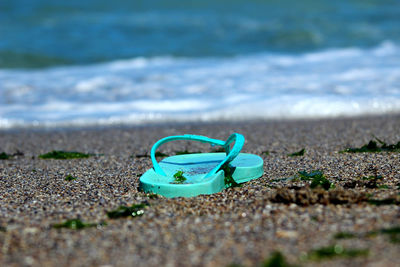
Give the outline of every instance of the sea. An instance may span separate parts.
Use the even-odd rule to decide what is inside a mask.
[[[171,122],[202,122],[228,120],[326,118],[400,113],[400,0],[303,0],[299,1],[281,0],[75,0],[0,0],[0,129],[20,127],[57,127],[124,124],[131,125]]]

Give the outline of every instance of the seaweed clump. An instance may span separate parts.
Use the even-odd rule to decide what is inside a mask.
[[[156,152],[155,155],[155,157],[166,157],[169,155],[161,152]]]
[[[71,175],[67,175],[65,178],[66,181],[72,181],[77,179],[78,178]]]
[[[322,171],[318,170],[316,170],[308,173],[305,171],[299,171],[298,174],[300,179],[306,181],[307,181],[311,180],[311,184],[310,187],[313,188],[320,186],[326,190],[328,190],[332,188],[335,188],[334,184],[329,181],[324,175]]]
[[[336,233],[334,236],[334,239],[349,239],[354,238],[357,236],[353,233],[349,232],[338,232],[340,233]]]
[[[12,158],[16,156],[24,156],[24,153],[18,150],[17,151],[17,152],[13,154],[8,154],[5,152],[1,152],[0,155],[0,160],[7,160]]]
[[[146,201],[145,203],[135,204],[134,204],[130,206],[120,206],[116,209],[108,212],[107,213],[108,218],[113,219],[124,217],[138,217],[143,215],[145,207],[149,205]]]
[[[11,156],[4,152],[3,152],[1,153],[0,154],[0,160],[5,160],[10,159]]]
[[[396,227],[381,229],[380,232],[382,234],[389,235],[391,243],[400,243],[400,226],[394,226]]]
[[[104,223],[97,224],[95,223],[85,223],[83,222],[79,219],[71,219],[62,223],[53,225],[54,228],[58,229],[62,228],[66,228],[76,230],[78,230],[90,227],[95,227],[99,225],[107,225]]]
[[[270,258],[265,261],[262,265],[262,267],[288,267],[293,266],[287,262],[284,256],[280,252],[276,251],[270,257]]]
[[[348,148],[342,151],[339,152],[343,153],[363,153],[368,152],[372,153],[387,152],[400,152],[400,141],[395,144],[388,144],[385,142],[375,137],[376,141],[374,140],[370,140],[369,143],[362,146],[358,148]]]
[[[370,250],[366,249],[349,249],[345,248],[340,245],[335,245],[333,246],[329,246],[320,248],[313,250],[308,254],[308,258],[312,260],[320,260],[328,258],[339,257],[352,258],[360,256],[367,256]]]
[[[171,183],[174,184],[183,184],[187,179],[187,178],[183,176],[183,171],[177,171],[173,176],[175,180]]]
[[[225,185],[227,188],[234,187],[238,187],[241,185],[235,181],[232,176],[235,170],[236,169],[226,164],[221,167],[221,168],[224,172],[225,178],[224,176],[224,181]]]
[[[60,151],[54,150],[50,152],[47,152],[49,153],[39,155],[39,158],[44,159],[69,159],[84,158],[88,158],[93,155],[91,154],[87,154],[79,152],[73,152],[75,151],[70,152],[66,151]]]
[[[400,205],[400,200],[396,197],[387,197],[389,198],[381,199],[375,199],[371,198],[367,200],[368,203],[372,205],[380,206],[385,205]]]
[[[305,148],[304,148],[299,151],[289,154],[287,155],[291,157],[302,156],[305,154]]]
[[[340,232],[334,235],[335,240],[336,239],[347,239],[361,237],[359,238],[375,236],[379,234],[385,235],[389,236],[390,240],[390,242],[395,243],[400,243],[400,226],[395,226],[388,228],[384,228],[377,230],[366,232],[367,233],[358,234],[350,232]]]

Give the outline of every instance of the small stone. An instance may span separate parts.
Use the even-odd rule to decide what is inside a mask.
[[[276,232],[276,236],[279,238],[284,238],[293,239],[298,237],[298,232],[296,231],[282,230],[280,230]]]

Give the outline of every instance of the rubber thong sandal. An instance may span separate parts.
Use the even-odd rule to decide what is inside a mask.
[[[170,136],[162,139],[155,143],[151,150],[151,159],[154,167],[145,172],[140,178],[140,188],[145,192],[150,192],[162,195],[166,197],[190,197],[202,194],[211,194],[219,192],[229,186],[229,179],[225,179],[225,173],[234,180],[233,183],[241,183],[261,177],[263,173],[263,162],[262,158],[254,154],[240,153],[245,141],[243,135],[234,132],[226,141],[219,140],[197,135],[190,135]],[[155,156],[155,152],[162,144],[176,140],[193,140],[220,146],[224,148],[226,153],[202,153],[178,155],[167,157],[158,163]],[[234,141],[233,148],[230,147]]]

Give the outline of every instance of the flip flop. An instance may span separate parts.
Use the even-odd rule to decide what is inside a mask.
[[[233,178],[231,182],[241,183],[261,177],[263,173],[263,162],[262,158],[254,154],[240,153],[245,141],[243,135],[234,132],[226,141],[219,140],[197,135],[190,135],[170,136],[162,139],[155,143],[151,150],[151,159],[154,167],[145,172],[140,178],[140,188],[145,192],[150,192],[162,195],[166,197],[190,197],[202,194],[211,194],[219,192],[229,186],[229,179],[225,179],[225,176]],[[158,163],[155,156],[155,152],[162,144],[177,140],[192,140],[224,147],[226,153],[202,153],[178,155],[165,158]],[[231,144],[235,142],[232,148]]]

